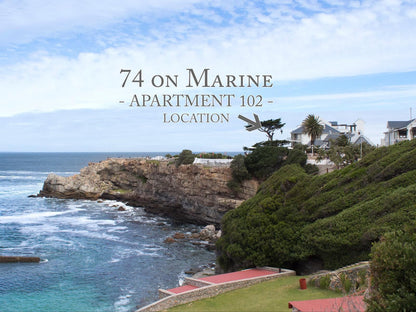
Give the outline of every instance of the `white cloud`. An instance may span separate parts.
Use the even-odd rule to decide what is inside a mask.
[[[391,100],[407,97],[411,98],[416,97],[416,85],[403,85],[399,86],[394,86],[382,89],[383,90],[377,90],[365,92],[356,92],[344,93],[326,94],[310,95],[300,96],[284,97],[276,98],[276,100],[289,101],[295,103],[303,102],[322,101],[336,101],[343,100],[347,101],[356,100],[370,99],[374,101],[393,101]]]
[[[131,16],[146,14],[152,11],[152,15],[160,11],[169,11],[178,12],[194,3],[198,2],[198,0],[161,0],[147,1],[127,0],[123,1],[109,0],[103,0],[99,1],[91,0],[68,0],[58,1],[36,0],[5,0],[0,3],[0,10],[1,14],[0,25],[1,32],[0,37],[1,41],[18,42],[16,43],[28,42],[40,37],[45,37],[60,33],[79,31],[85,31],[91,28],[101,27],[115,23]]]
[[[414,11],[414,6],[403,1],[365,1],[357,8],[346,5],[325,10],[318,1],[297,1],[283,5],[274,3],[262,9],[249,0],[242,3],[230,1],[199,2],[195,0],[181,1],[158,0],[151,2],[126,1],[121,3],[113,1],[56,1],[52,3],[41,1],[26,1],[17,6],[14,1],[3,1],[0,5],[0,12],[6,12],[4,19],[0,19],[0,28],[6,30],[2,40],[9,40],[12,46],[15,42],[15,34],[23,34],[27,41],[67,32],[81,32],[93,29],[99,33],[101,27],[106,27],[135,15],[145,16],[147,25],[154,27],[149,35],[137,35],[116,31],[112,34],[116,43],[119,36],[127,36],[124,44],[97,52],[79,53],[76,57],[54,54],[45,46],[45,51],[33,51],[29,58],[5,65],[0,70],[0,115],[7,116],[29,111],[51,111],[60,109],[105,108],[117,106],[120,99],[128,100],[132,93],[155,92],[146,88],[123,90],[120,86],[122,77],[119,73],[121,68],[142,69],[147,77],[156,74],[183,74],[188,67],[201,68],[209,67],[221,74],[272,74],[274,79],[281,81],[416,70],[416,37],[416,15],[408,12]],[[227,19],[225,13],[218,13],[216,9],[226,11],[230,16],[229,25],[221,26],[216,24]],[[159,24],[151,24],[152,14],[166,19],[157,18]],[[306,15],[304,9],[316,10],[318,14]],[[113,39],[105,38],[104,45]],[[171,88],[168,92],[179,92]],[[208,14],[215,14],[211,19]]]

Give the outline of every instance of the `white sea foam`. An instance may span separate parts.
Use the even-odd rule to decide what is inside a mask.
[[[127,231],[128,227],[124,226],[115,226],[109,229],[108,230],[109,233],[115,232],[116,233],[123,233]]]
[[[40,235],[44,234],[48,234],[55,233],[60,231],[60,228],[56,225],[49,223],[37,224],[33,224],[25,223],[24,222],[25,226],[20,228],[20,232],[24,234],[40,234]]]
[[[43,222],[45,218],[48,218],[65,214],[71,213],[73,211],[69,210],[71,211],[58,211],[60,212],[55,211],[35,212],[20,215],[0,216],[0,224],[14,223],[23,224],[30,224]]]
[[[0,174],[3,175],[47,175],[53,172],[50,171],[37,171],[19,170],[0,170]],[[68,171],[63,171],[59,172],[54,172],[54,173],[58,175],[69,174],[77,174],[80,172]]]
[[[42,177],[36,176],[30,176],[8,175],[0,175],[0,180],[36,180],[34,181],[42,179]]]
[[[121,259],[119,258],[113,258],[108,262],[112,263],[116,263],[121,261]]]
[[[178,280],[179,286],[183,286],[183,285],[185,281],[185,279],[187,276],[184,271],[183,269],[178,275]]]
[[[111,235],[105,233],[97,232],[92,232],[88,230],[82,230],[64,229],[66,230],[61,230],[58,232],[63,233],[67,233],[73,235],[87,237],[91,238],[98,239],[113,241],[119,242],[120,240],[117,236]]]
[[[86,227],[90,229],[91,230],[98,230],[103,226],[112,226],[116,225],[116,221],[115,220],[93,219],[87,216],[78,216],[74,217],[62,217],[57,220],[58,221],[63,224],[75,225],[78,227]]]
[[[120,312],[126,312],[131,310],[131,307],[129,306],[131,301],[130,298],[131,298],[131,294],[126,294],[128,295],[121,295],[119,296],[117,301],[114,304],[115,311]]]

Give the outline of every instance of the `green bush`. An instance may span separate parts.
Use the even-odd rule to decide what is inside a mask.
[[[241,183],[235,180],[232,180],[227,182],[227,186],[234,194],[238,194],[241,190]]]
[[[272,146],[259,146],[246,156],[245,161],[245,165],[247,169],[250,174],[258,179],[264,180],[281,167],[283,164],[285,156],[288,154],[288,149],[284,147]]]
[[[331,280],[330,275],[326,274],[328,275],[325,275],[321,277],[320,276],[319,283],[319,287],[322,289],[329,289],[330,284]]]
[[[177,167],[183,164],[192,164],[195,158],[191,150],[184,149],[186,150],[182,150],[182,151],[178,156],[175,163]]]
[[[230,165],[231,171],[232,169],[232,174],[233,180],[237,182],[241,182],[245,180],[250,178],[250,175],[245,165],[245,157],[242,155],[236,155],[233,159]]]
[[[297,149],[293,149],[288,152],[288,155],[285,161],[285,164],[298,164],[303,167],[306,165],[307,158],[307,154],[301,150]]]
[[[316,175],[319,173],[319,169],[318,166],[311,164],[306,164],[304,167],[306,173],[310,174],[311,175]]]
[[[343,273],[341,273],[339,277],[341,282],[341,284],[345,293],[348,294],[350,293],[352,286],[352,281],[348,278],[347,274]]]
[[[416,159],[416,139],[386,148],[377,149],[358,162],[325,175],[317,176],[308,175],[300,165],[294,164],[281,167],[261,184],[256,195],[225,215],[222,221],[222,235],[217,247],[219,263],[225,263],[228,269],[235,269],[264,264],[293,268],[310,258],[321,259],[328,270],[368,259],[372,244],[387,232],[400,229],[410,221],[416,221],[416,169],[412,159]]]
[[[229,159],[233,158],[231,156],[220,153],[200,153],[196,155],[198,158],[209,159]]]
[[[371,254],[372,261],[370,265],[371,275],[371,289],[370,296],[367,300],[368,307],[367,311],[371,312],[386,311],[414,311],[416,304],[416,226],[412,225],[404,230],[400,230],[385,234],[381,240],[373,246]]]

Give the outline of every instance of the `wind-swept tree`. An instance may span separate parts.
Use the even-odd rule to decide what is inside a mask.
[[[279,119],[271,119],[263,121],[261,121],[262,128],[257,129],[261,132],[265,133],[267,136],[269,141],[273,141],[273,137],[276,130],[280,130],[280,132],[282,132],[281,128],[286,124],[281,122],[281,118],[277,118]]]
[[[309,135],[311,139],[312,155],[313,153],[313,148],[315,141],[322,133],[324,128],[320,121],[319,117],[312,114],[310,114],[302,121],[303,131],[304,133]]]
[[[289,141],[285,140],[274,140],[274,135],[276,131],[280,130],[281,134],[283,131],[282,129],[285,125],[286,124],[281,122],[281,118],[276,118],[278,119],[271,119],[263,121],[261,121],[261,127],[257,129],[259,131],[265,133],[267,137],[267,141],[265,141],[259,142],[255,144],[250,148],[244,147],[245,152],[246,151],[251,151],[256,148],[264,146],[277,146],[275,147],[283,146],[286,144],[290,143]],[[247,128],[251,126],[249,125],[248,124]]]

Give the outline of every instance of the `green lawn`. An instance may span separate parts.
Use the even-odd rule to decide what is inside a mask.
[[[256,285],[222,294],[215,297],[193,302],[172,308],[167,311],[171,312],[210,311],[220,312],[219,311],[229,312],[233,311],[244,312],[242,311],[252,312],[257,312],[270,311],[277,312],[281,311],[286,312],[292,312],[288,307],[288,301],[306,300],[336,297],[342,297],[341,293],[308,286],[307,290],[300,290],[299,285],[299,280],[302,276],[289,276],[262,283]]]

